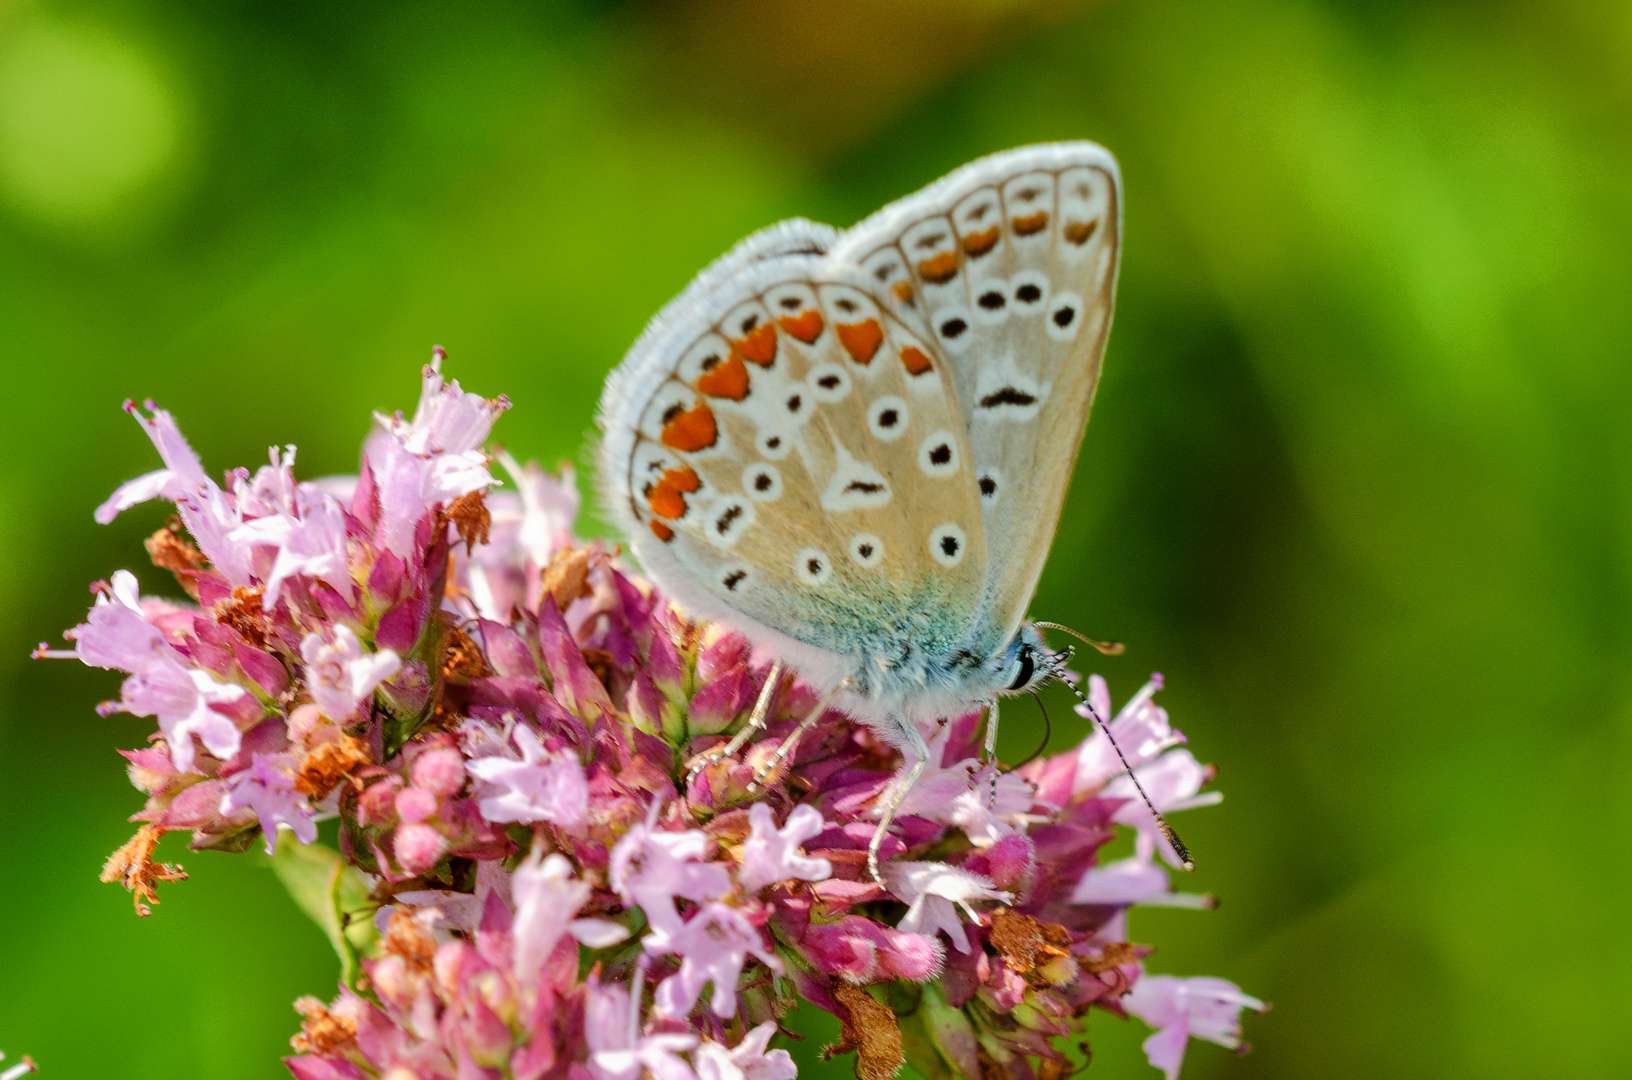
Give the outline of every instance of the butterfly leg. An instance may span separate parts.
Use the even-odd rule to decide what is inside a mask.
[[[781,683],[784,663],[778,658],[768,671],[765,682],[752,710],[748,722],[729,742],[698,755],[689,764],[687,778],[688,782],[704,769],[721,759],[735,754],[758,732],[763,729]]]
[[[756,775],[748,786],[749,794],[755,794],[763,787],[767,780],[777,774],[783,764],[791,755],[804,735],[824,714],[841,689],[846,689],[850,681],[846,679],[826,693],[812,710],[774,752],[770,760]]]
[[[995,810],[997,802],[998,784],[998,773],[995,753],[999,718],[999,702],[994,698],[989,705],[985,734],[985,760],[992,769],[990,783],[988,810]]]
[[[891,715],[892,727],[885,734],[913,759],[895,779],[885,794],[885,807],[868,849],[868,869],[873,880],[882,885],[883,881],[879,870],[878,855],[883,839],[887,834],[899,807],[915,786],[927,766],[929,749],[916,725],[908,719]]]

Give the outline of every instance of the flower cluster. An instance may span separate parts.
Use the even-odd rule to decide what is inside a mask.
[[[157,720],[150,746],[126,752],[132,781],[147,797],[136,836],[109,860],[104,879],[122,879],[147,915],[158,883],[186,876],[153,856],[161,835],[189,830],[193,849],[241,851],[261,843],[288,882],[317,865],[325,883],[303,901],[336,942],[347,974],[333,1002],[304,997],[290,1070],[302,1080],[538,1078],[589,1080],[787,1080],[797,1072],[787,1051],[770,1047],[780,1019],[801,1000],[836,1015],[862,1078],[888,1078],[908,1059],[927,1077],[1061,1077],[1090,1007],[1137,1016],[1158,1029],[1145,1046],[1153,1064],[1174,1078],[1190,1037],[1239,1046],[1239,1012],[1263,1005],[1222,980],[1146,975],[1125,918],[1134,904],[1209,906],[1209,899],[1172,892],[1162,859],[1173,860],[1104,734],[1010,773],[979,757],[979,714],[947,720],[928,733],[932,759],[883,843],[883,882],[868,875],[866,850],[901,754],[837,711],[798,735],[818,696],[774,667],[727,627],[694,624],[603,545],[573,538],[578,500],[569,471],[557,477],[486,447],[494,420],[509,404],[467,393],[441,375],[439,352],[412,418],[377,416],[356,478],[296,481],[292,446],[215,483],[164,410],[134,408],[165,467],[122,486],[96,514],[101,522],[144,500],[169,499],[178,515],[146,543],[154,564],[174,574],[189,603],[146,596],[127,570],[94,588],[96,602],[61,654],[128,673],[113,709]],[[1156,677],[1110,723],[1140,783],[1164,813],[1217,801],[1201,789],[1209,778],[1154,700]],[[765,691],[766,731],[739,756],[713,755]],[[1136,833],[1132,856],[1099,860],[1120,827]],[[1102,717],[1113,711],[1104,681],[1090,678],[1089,699]]]

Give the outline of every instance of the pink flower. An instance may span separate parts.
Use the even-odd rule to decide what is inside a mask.
[[[308,799],[296,790],[291,776],[280,756],[256,753],[253,757],[250,767],[235,774],[227,782],[229,786],[220,803],[220,814],[227,816],[244,807],[252,808],[262,829],[267,855],[275,852],[278,825],[287,824],[301,844],[311,844],[317,836],[314,812]]]
[[[1205,908],[1214,906],[1212,898],[1206,895],[1171,892],[1168,872],[1148,859],[1135,856],[1100,866],[1090,867],[1079,881],[1071,896],[1072,904],[1129,905]]]
[[[167,643],[162,632],[148,622],[142,611],[137,580],[131,572],[121,569],[112,574],[110,589],[98,594],[85,622],[71,632],[77,657],[87,665],[135,673],[155,662],[165,661],[180,664],[183,658]]]
[[[1026,780],[1010,772],[997,775],[995,807],[992,802],[992,778],[995,766],[985,766],[972,757],[941,767],[954,724],[942,725],[929,742],[929,767],[897,811],[899,816],[913,815],[960,828],[976,846],[988,847],[1015,830],[1015,821],[1033,807],[1034,789]]]
[[[573,878],[572,865],[560,854],[552,854],[541,859],[537,848],[514,872],[510,886],[517,906],[512,931],[515,952],[514,965],[517,978],[525,984],[533,981],[563,935],[570,934],[589,947],[602,948],[614,944],[628,936],[628,930],[621,925],[604,920],[574,918],[591,893],[590,884]]]
[[[831,863],[825,858],[804,856],[801,852],[802,843],[823,832],[827,826],[818,810],[808,805],[800,805],[789,814],[786,824],[778,831],[773,813],[764,802],[756,802],[749,810],[750,834],[741,847],[742,862],[737,881],[745,891],[752,893],[772,884],[791,879],[821,881],[831,876]]]
[[[1211,769],[1200,764],[1188,750],[1180,748],[1166,753],[1149,764],[1135,768],[1135,775],[1157,810],[1165,815],[1181,810],[1219,803],[1224,796],[1219,792],[1197,793],[1211,776]],[[1160,834],[1155,822],[1128,776],[1124,775],[1105,785],[1101,793],[1102,797],[1128,800],[1113,814],[1113,820],[1137,829],[1136,852],[1147,860],[1158,850],[1171,865],[1180,866],[1180,860]]]
[[[149,665],[132,675],[123,684],[120,708],[136,716],[156,716],[170,748],[172,761],[178,772],[194,771],[193,735],[216,757],[226,761],[239,751],[241,736],[237,724],[212,706],[235,703],[247,695],[242,687],[222,683],[206,672],[184,668],[179,662],[166,659]]]
[[[590,1073],[598,1080],[636,1080],[648,1071],[657,1080],[698,1080],[691,1068],[678,1054],[696,1047],[698,1040],[695,1035],[667,1034],[643,1035],[638,991],[631,993],[616,986],[601,987],[592,983],[588,989],[585,1007],[584,1035],[590,1049],[588,1065]],[[632,978],[637,988],[644,981],[645,971],[642,965]]]
[[[342,623],[332,626],[332,640],[317,632],[307,634],[302,640],[301,653],[308,667],[307,674],[308,687],[322,714],[332,720],[342,722],[354,716],[360,703],[371,696],[378,685],[397,671],[402,664],[398,655],[388,648],[365,654],[355,633]]]
[[[710,839],[700,831],[670,832],[654,830],[649,822],[632,826],[613,848],[610,857],[610,884],[624,899],[640,905],[654,930],[676,932],[681,925],[673,900],[677,896],[701,902],[726,895],[733,885],[725,867],[697,861],[706,853]]]
[[[798,1070],[786,1050],[767,1050],[770,1038],[776,1033],[777,1025],[772,1021],[767,1021],[749,1031],[735,1048],[728,1050],[720,1043],[705,1040],[697,1046],[692,1056],[699,1080],[795,1080]]]
[[[383,547],[403,558],[416,550],[415,531],[420,520],[435,506],[446,504],[470,492],[488,488],[496,482],[479,447],[485,442],[497,415],[509,406],[504,398],[491,401],[461,391],[457,382],[445,383],[439,373],[440,357],[424,368],[420,401],[412,421],[376,414],[379,428],[366,440],[364,454],[374,485],[380,509],[376,538]]]
[[[1107,722],[1116,743],[1131,766],[1136,768],[1153,760],[1168,748],[1185,742],[1184,735],[1171,728],[1166,711],[1153,703],[1153,696],[1165,685],[1162,676],[1156,673],[1111,719],[1111,699],[1105,679],[1097,675],[1090,676],[1088,698],[1100,720]],[[1097,725],[1079,747],[1072,794],[1080,794],[1098,787],[1126,769],[1104,732]],[[1087,707],[1079,704],[1074,711],[1085,718],[1093,719]]]
[[[238,544],[275,546],[278,550],[271,571],[265,582],[264,605],[269,608],[275,604],[284,581],[295,575],[304,575],[324,581],[345,596],[351,596],[353,582],[348,563],[345,514],[338,500],[309,484],[300,484],[295,490],[290,511],[256,518],[233,530],[228,539]]]
[[[973,901],[991,899],[1007,902],[1012,899],[1011,894],[996,890],[988,879],[953,866],[934,862],[893,862],[884,867],[886,883],[894,895],[909,905],[907,913],[897,925],[899,930],[932,936],[944,931],[955,948],[964,953],[970,952],[970,943],[956,911],[961,906],[972,920],[978,923],[981,915],[971,906]]]
[[[546,821],[571,829],[580,827],[587,818],[589,791],[583,768],[570,750],[548,753],[536,733],[529,726],[517,723],[510,738],[521,755],[521,760],[500,756],[477,757],[466,764],[466,770],[482,784],[478,792],[480,812],[490,821],[528,823]]]
[[[689,1012],[705,984],[712,982],[714,989],[710,1005],[716,1015],[729,1018],[736,1008],[736,988],[748,956],[752,954],[774,971],[781,971],[781,962],[765,947],[760,930],[741,911],[723,903],[709,901],[700,908],[679,930],[669,930],[656,925],[642,943],[649,953],[677,953],[683,958],[679,972],[660,983],[654,1001],[661,1013],[679,1018]]]
[[[1141,975],[1121,1001],[1123,1009],[1159,1030],[1144,1042],[1143,1048],[1151,1065],[1164,1071],[1167,1080],[1177,1080],[1188,1040],[1192,1037],[1208,1040],[1233,1049],[1241,1046],[1240,1012],[1247,1007],[1262,1012],[1267,1007],[1265,1003],[1244,993],[1232,983],[1222,979],[1202,977],[1184,979],[1171,976]]]
[[[176,503],[180,517],[214,568],[235,585],[249,585],[252,566],[250,549],[230,541],[227,536],[242,523],[241,513],[231,498],[204,472],[200,459],[183,438],[171,414],[146,403],[153,414],[151,418],[143,417],[133,403],[126,401],[126,408],[144,428],[166,467],[122,484],[95,512],[97,522],[107,524],[125,509],[161,496]]]
[[[433,868],[449,846],[446,838],[432,826],[421,823],[407,823],[396,828],[393,840],[394,851],[399,864],[411,874],[420,874]]]

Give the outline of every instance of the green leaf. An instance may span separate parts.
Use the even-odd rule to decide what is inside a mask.
[[[341,962],[343,982],[354,986],[360,971],[359,959],[372,955],[378,936],[372,918],[379,905],[371,899],[367,877],[347,863],[337,851],[317,843],[302,846],[289,831],[280,831],[275,854],[267,858],[270,865],[297,905],[324,931]]]

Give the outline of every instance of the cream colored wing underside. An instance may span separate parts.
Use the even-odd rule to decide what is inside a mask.
[[[1112,311],[1120,242],[1120,184],[1113,159],[1092,143],[1021,150],[976,163],[848,231],[830,257],[859,263],[892,313],[934,343],[950,372],[973,454],[972,478],[980,487],[989,564],[984,600],[993,627],[1005,641],[1024,617],[1053,538],[1100,372]]]
[[[988,562],[965,425],[938,350],[852,284],[811,276],[805,266],[759,286],[681,348],[674,367],[639,412],[625,489],[631,513],[672,558],[720,603],[804,642],[841,654],[894,659],[904,649],[944,646],[964,634],[978,609]]]

